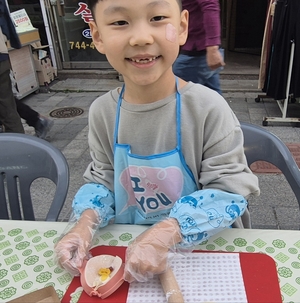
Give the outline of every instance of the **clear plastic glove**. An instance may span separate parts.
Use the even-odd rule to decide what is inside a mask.
[[[56,254],[56,260],[59,265],[70,273],[75,276],[80,274],[78,269],[82,266],[84,260],[90,258],[89,251],[91,247],[94,234],[99,225],[99,221],[98,214],[93,210],[89,209],[82,213],[82,214],[78,221],[69,224],[66,231],[63,234],[60,240],[56,244],[54,249]]]
[[[181,241],[181,235],[178,223],[176,219],[170,218],[155,224],[136,238],[128,247],[126,251],[126,255],[124,279],[130,283],[134,281],[145,282],[150,279],[155,275],[165,272],[168,266],[168,253],[171,248],[175,247],[176,244]]]

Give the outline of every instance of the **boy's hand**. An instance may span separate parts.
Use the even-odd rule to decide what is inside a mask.
[[[80,274],[78,269],[82,267],[83,260],[89,258],[89,251],[90,245],[92,241],[92,237],[91,233],[82,233],[82,231],[77,230],[73,229],[68,233],[56,244],[55,249],[58,264],[65,269],[70,273],[75,276]]]
[[[78,275],[80,274],[79,270],[82,266],[84,260],[90,258],[89,252],[94,234],[99,222],[98,216],[94,210],[89,209],[84,211],[79,220],[68,233],[65,234],[55,246],[56,259],[58,264],[69,272],[73,275]]]
[[[126,257],[124,279],[130,283],[134,281],[144,282],[150,279],[155,275],[166,271],[167,267],[168,255],[169,249],[179,242],[181,241],[181,233],[176,219],[167,219],[154,225],[136,238],[128,247],[126,251]]]

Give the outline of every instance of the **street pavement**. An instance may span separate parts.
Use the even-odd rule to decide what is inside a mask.
[[[70,170],[70,183],[69,192],[59,220],[68,220],[71,210],[72,199],[77,191],[84,183],[82,176],[90,160],[87,136],[88,132],[88,113],[90,105],[97,97],[122,84],[118,79],[88,79],[68,78],[64,80],[56,80],[48,87],[41,89],[39,93],[33,93],[21,100],[48,118],[52,110],[59,109],[65,109],[65,113],[68,113],[67,107],[76,107],[83,110],[82,114],[74,117],[54,118],[54,124],[46,139],[48,141],[62,151],[68,162]],[[272,229],[300,229],[300,213],[298,203],[288,183],[282,174],[264,174],[257,174],[260,182],[261,193],[260,197],[249,200],[249,207],[252,217],[253,228]],[[271,99],[263,98],[256,102],[257,96],[263,94],[257,88],[257,80],[253,80],[236,77],[224,77],[220,80],[224,97],[240,121],[248,122],[262,126],[263,117],[281,117],[281,112],[276,102]],[[33,185],[33,197],[37,218],[43,219],[54,192],[54,185],[47,181],[45,186],[42,181],[35,181]],[[265,128],[275,134],[286,143],[300,143],[300,123],[270,123]],[[26,134],[34,135],[34,129],[23,122]],[[299,111],[297,103],[291,108],[295,112]]]

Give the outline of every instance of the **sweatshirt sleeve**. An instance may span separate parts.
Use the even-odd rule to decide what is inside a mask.
[[[243,196],[213,189],[207,189],[203,190],[199,190],[187,196],[185,196],[176,201],[170,213],[169,217],[174,218],[178,221],[180,227],[183,241],[178,245],[186,247],[190,247],[199,244],[208,238],[221,231],[227,228],[230,228],[237,218],[241,216],[245,211],[247,207],[247,201]]]
[[[88,125],[89,130],[88,133],[88,141],[91,159],[92,160],[86,169],[83,176],[85,181],[89,183],[97,183],[101,184],[111,191],[114,192],[114,170],[113,137],[115,120],[116,110],[116,103],[113,97],[113,91],[109,91],[109,92],[97,98],[91,105],[89,110]]]
[[[220,10],[219,1],[217,0],[198,0],[199,4],[201,7],[201,11],[203,15],[203,24],[205,32],[205,46],[212,46],[221,45],[221,37],[220,14]]]
[[[218,189],[225,192],[229,192],[239,194],[247,199],[251,196],[258,196],[260,192],[258,184],[258,180],[257,176],[253,174],[247,164],[247,160],[244,152],[244,148],[243,144],[244,140],[242,131],[238,121],[234,115],[232,119],[226,119],[215,112],[215,118],[212,113],[206,121],[206,127],[209,131],[205,132],[204,146],[202,155],[201,168],[199,175],[199,184],[201,185],[200,189]],[[219,122],[215,119],[219,117]]]

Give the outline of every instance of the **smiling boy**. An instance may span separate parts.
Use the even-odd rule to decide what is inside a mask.
[[[73,209],[77,224],[56,244],[56,251],[60,264],[72,273],[77,274],[84,258],[87,258],[94,231],[112,222],[131,224],[154,224],[127,248],[125,275],[127,281],[144,281],[166,270],[168,250],[175,246],[192,247],[228,227],[251,227],[247,203],[249,196],[259,194],[258,179],[248,168],[243,148],[243,135],[238,121],[225,100],[217,93],[199,84],[189,83],[175,77],[172,71],[172,65],[187,37],[188,21],[188,11],[181,11],[181,2],[174,0],[90,0],[88,4],[95,20],[89,24],[96,49],[106,55],[109,62],[124,77],[124,86],[113,90],[95,100],[90,109],[89,118],[89,143],[92,160],[84,175],[87,183],[80,188],[73,201]]]
[[[179,51],[179,46],[186,42],[187,32],[188,14],[186,10],[180,14],[179,7],[177,1],[149,1],[141,3],[134,1],[109,1],[103,0],[98,2],[90,8],[92,10],[95,22],[90,22],[90,28],[94,43],[98,51],[106,55],[109,62],[118,72],[122,74],[126,85],[124,99],[131,103],[141,104],[150,103],[164,98],[175,92],[175,79],[171,67],[177,56]],[[185,85],[180,80],[180,86]]]

